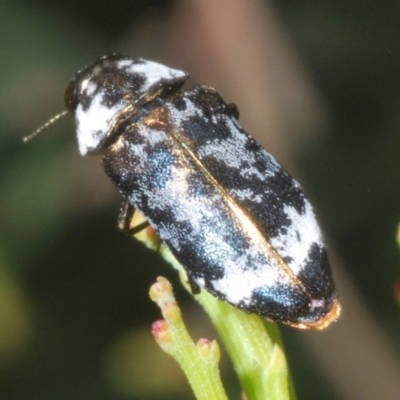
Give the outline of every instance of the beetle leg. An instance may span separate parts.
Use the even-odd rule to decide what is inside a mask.
[[[120,229],[124,233],[131,236],[136,234],[145,229],[150,225],[148,221],[145,221],[133,227],[130,226],[131,221],[135,211],[134,207],[127,201],[125,200],[122,204],[118,214],[118,218],[117,223],[119,231]]]
[[[200,286],[196,283],[191,275],[190,275],[187,270],[188,283],[190,287],[192,294],[197,295],[195,294],[199,294],[201,290]]]

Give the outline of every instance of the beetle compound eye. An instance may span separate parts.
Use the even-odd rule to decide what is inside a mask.
[[[75,91],[76,87],[75,80],[74,78],[68,85],[65,92],[64,96],[64,100],[65,106],[68,111],[69,112],[74,113],[78,104],[76,100]]]

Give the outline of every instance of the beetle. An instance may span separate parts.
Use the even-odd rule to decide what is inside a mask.
[[[75,117],[79,150],[82,156],[101,154],[103,167],[124,198],[118,225],[127,231],[133,210],[139,210],[185,269],[194,292],[203,289],[244,311],[299,328],[323,328],[339,317],[340,309],[326,252],[313,210],[300,186],[238,123],[239,114],[235,105],[226,103],[213,87],[199,85],[185,91],[181,90],[190,75],[154,62],[110,54],[101,58],[77,72],[68,86],[65,95],[66,110]],[[65,114],[65,112],[50,120],[44,127]],[[34,132],[27,140],[38,133]]]

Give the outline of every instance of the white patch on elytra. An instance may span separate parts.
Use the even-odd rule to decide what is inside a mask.
[[[112,107],[108,107],[102,104],[103,97],[100,92],[98,95],[94,96],[89,108],[84,110],[81,104],[79,104],[75,112],[75,117],[77,125],[77,135],[80,153],[84,156],[99,149],[100,142],[108,135],[109,124],[111,120],[125,105],[121,102]]]
[[[294,284],[290,280],[289,276],[284,274],[277,259],[271,256],[265,248],[256,242],[252,243],[247,252],[234,260],[230,259],[224,260],[224,267],[226,272],[223,277],[212,281],[212,284],[215,290],[224,294],[225,300],[233,304],[239,304],[250,305],[251,300],[255,290],[259,288],[272,288],[278,284]]]
[[[147,136],[148,144],[149,145],[152,147],[159,143],[161,143],[167,140],[168,140],[168,136],[166,132],[165,131],[152,129],[150,134]]]
[[[200,118],[205,119],[205,116],[202,109],[199,106],[189,99],[185,98],[186,109],[183,114],[184,114],[184,117],[182,118],[186,118],[192,116],[196,116]]]
[[[247,188],[243,189],[230,189],[230,194],[234,197],[241,201],[249,200],[256,203],[260,203],[263,201],[263,197],[259,194],[255,194],[251,189]]]
[[[204,229],[205,219],[211,220],[214,215],[213,210],[211,206],[217,199],[210,196],[198,195],[191,193],[192,185],[189,181],[191,172],[180,168],[172,167],[169,180],[165,184],[163,188],[158,188],[157,195],[148,200],[149,204],[152,208],[164,210],[162,209],[166,208],[174,210],[174,216],[177,222],[190,222],[193,235],[200,235]],[[220,199],[220,194],[215,195]]]
[[[263,153],[264,160],[268,160],[269,165],[269,169],[262,172],[255,168],[256,156],[255,152],[251,151],[243,151],[249,139],[248,135],[240,131],[236,122],[231,118],[225,118],[222,120],[231,136],[227,138],[210,140],[198,149],[198,154],[200,158],[211,156],[218,160],[218,162],[223,163],[228,167],[237,169],[244,178],[249,179],[257,177],[260,180],[265,180],[266,178],[274,176],[279,166],[274,158],[262,148],[256,151]]]
[[[202,278],[198,278],[197,277],[196,282],[200,287],[205,287],[205,280]]]
[[[193,117],[205,118],[204,114],[201,108],[197,105],[189,98],[183,97],[182,100],[185,104],[184,111],[179,110],[174,107],[170,107],[169,110],[171,114],[172,118],[176,123],[177,126],[182,126],[184,122],[188,120],[188,118]]]
[[[139,175],[140,174],[142,173],[147,169],[148,157],[147,144],[142,143],[136,144],[131,143],[129,144],[130,152],[135,155],[135,169]]]
[[[313,244],[319,244],[322,248],[322,241],[320,231],[313,211],[310,203],[306,201],[305,206],[305,210],[303,214],[299,214],[295,208],[291,206],[284,206],[284,211],[291,222],[287,228],[287,232],[279,235],[270,239],[272,245],[281,257],[289,257],[293,260],[288,262],[288,266],[296,275],[300,273],[307,263],[310,249]]]
[[[180,241],[180,237],[179,235],[180,233],[175,226],[169,226],[171,225],[166,226],[161,222],[157,227],[158,234],[164,239],[162,240],[169,242],[172,247],[173,248],[177,251],[180,251],[181,244]]]

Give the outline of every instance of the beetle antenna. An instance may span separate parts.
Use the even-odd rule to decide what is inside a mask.
[[[67,115],[68,111],[66,110],[62,112],[58,114],[57,114],[33,132],[23,138],[23,142],[26,143],[35,137],[40,133],[48,128],[57,121],[61,118]]]

